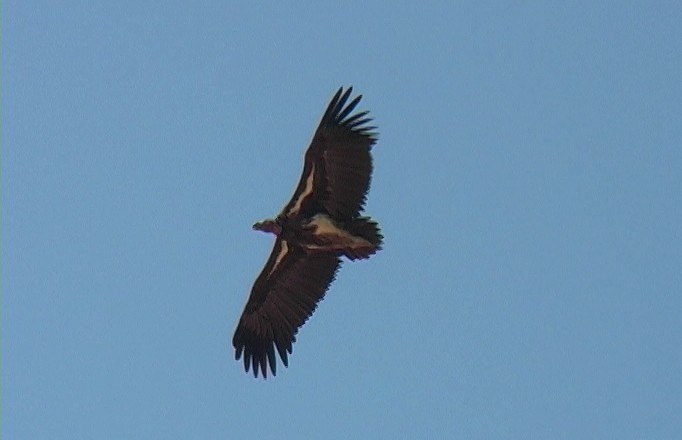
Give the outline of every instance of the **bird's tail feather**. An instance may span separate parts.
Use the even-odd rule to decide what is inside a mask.
[[[377,223],[369,217],[358,217],[352,221],[348,227],[348,232],[356,236],[360,237],[369,242],[371,246],[349,249],[347,249],[345,253],[348,258],[352,260],[359,259],[365,259],[382,249],[383,241],[383,237]]]

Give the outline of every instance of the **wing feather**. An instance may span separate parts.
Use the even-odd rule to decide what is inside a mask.
[[[340,264],[339,257],[332,255],[323,255],[309,256],[298,247],[288,244],[278,237],[267,263],[255,283],[239,322],[233,338],[236,359],[244,358],[244,367],[247,372],[252,371],[256,378],[261,373],[263,377],[267,377],[269,367],[272,374],[276,374],[276,350],[283,364],[288,365],[287,353],[291,353],[297,331],[312,314],[333,280]]]
[[[370,119],[367,110],[353,114],[363,95],[359,95],[347,104],[352,91],[352,86],[345,91],[341,87],[336,93],[327,107],[305,155],[304,169],[293,197],[281,213],[289,217],[307,217],[323,209],[339,220],[349,220],[357,216],[364,207],[373,169],[370,151],[376,140],[375,127],[366,126]]]

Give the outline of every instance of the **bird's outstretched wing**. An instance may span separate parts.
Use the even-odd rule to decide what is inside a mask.
[[[348,103],[352,91],[352,87],[345,91],[340,87],[330,102],[314,135],[311,143],[305,154],[304,169],[294,195],[281,213],[288,217],[307,217],[323,209],[340,221],[349,220],[357,216],[364,206],[371,179],[372,161],[370,151],[376,140],[375,126],[366,126],[370,119],[367,111],[351,114],[361,99],[361,94]]]
[[[268,364],[273,375],[276,375],[276,349],[284,365],[288,366],[288,354],[292,354],[292,347],[298,330],[312,314],[333,280],[340,263],[338,256],[324,254],[312,256],[306,255],[303,250],[278,237],[271,254],[263,270],[255,282],[233,337],[233,344],[237,361],[243,356],[245,371],[252,370],[256,378],[260,372],[266,378]]]

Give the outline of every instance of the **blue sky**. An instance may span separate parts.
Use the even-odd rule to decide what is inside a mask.
[[[682,431],[682,9],[676,2],[529,2],[525,4],[372,2],[235,5],[227,2],[45,2],[2,3],[2,437],[7,439],[294,438],[503,438],[507,439],[676,438]],[[288,367],[267,381],[255,380],[235,361],[230,339],[247,296],[272,247],[272,237],[250,230],[253,222],[276,214],[289,199],[300,175],[304,150],[328,100],[341,85],[352,85],[365,96],[360,107],[371,111],[380,132],[367,212],[381,222],[386,248],[367,262],[346,263],[314,316],[301,330]]]

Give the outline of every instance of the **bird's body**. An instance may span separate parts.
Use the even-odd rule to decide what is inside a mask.
[[[309,255],[324,253],[343,255],[352,260],[367,258],[378,250],[380,233],[375,223],[366,217],[359,217],[349,222],[340,222],[334,219],[328,213],[320,212],[309,218],[292,220],[285,218],[278,218],[274,220],[268,220],[254,225],[254,229],[272,233],[279,236],[290,244],[301,248]],[[270,222],[275,223],[272,227]]]
[[[254,224],[253,228],[276,235],[275,245],[265,267],[255,282],[233,338],[237,360],[243,355],[246,372],[252,369],[257,378],[259,369],[266,378],[268,364],[274,376],[276,369],[276,349],[285,366],[298,330],[311,315],[334,279],[343,255],[350,260],[367,259],[381,248],[383,238],[377,224],[368,217],[361,216],[370,182],[372,167],[370,150],[376,139],[371,127],[364,125],[370,120],[365,112],[349,115],[360,100],[361,95],[346,105],[352,87],[345,92],[339,89],[325,112],[306,153],[303,173],[293,197],[276,218]]]

